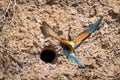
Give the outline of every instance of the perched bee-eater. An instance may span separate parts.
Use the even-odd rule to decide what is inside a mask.
[[[75,63],[80,67],[84,67],[84,65],[75,55],[75,49],[77,49],[80,45],[82,42],[83,41],[91,35],[91,33],[93,33],[98,27],[101,22],[103,17],[102,17],[92,25],[87,28],[81,32],[78,36],[73,39],[72,40],[69,34],[68,36],[68,40],[63,38],[58,37],[58,36],[50,27],[44,20],[42,24],[43,26],[42,27],[43,31],[47,32],[46,33],[59,41],[60,41],[60,43],[63,49],[63,53],[68,59],[68,61],[71,61]]]

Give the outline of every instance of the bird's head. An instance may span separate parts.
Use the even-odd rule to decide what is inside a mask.
[[[70,47],[74,49],[75,45],[76,46],[74,42],[70,40],[64,39],[66,38],[62,38],[61,37],[62,41],[61,43]]]

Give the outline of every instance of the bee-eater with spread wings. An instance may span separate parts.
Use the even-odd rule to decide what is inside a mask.
[[[42,27],[43,31],[47,32],[46,33],[59,41],[60,41],[61,45],[63,49],[63,53],[68,59],[68,61],[71,61],[75,63],[80,67],[84,67],[84,65],[75,55],[75,49],[77,49],[80,45],[82,42],[83,41],[91,35],[91,33],[93,33],[98,27],[101,22],[103,17],[102,17],[92,25],[87,28],[81,32],[78,36],[73,39],[70,38],[70,35],[68,40],[63,38],[58,37],[58,36],[50,27],[44,20],[42,24],[43,26]]]

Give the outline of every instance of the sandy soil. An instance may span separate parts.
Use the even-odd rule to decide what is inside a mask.
[[[2,46],[0,49],[0,80],[120,80],[120,0],[16,0],[17,4],[14,3],[13,0],[10,0],[11,2],[9,8],[5,14],[6,9],[9,3],[8,0],[1,0],[0,3],[0,45]],[[103,20],[99,27],[99,29],[94,33],[86,40],[82,43],[80,47],[76,51],[76,56],[85,64],[86,68],[79,68],[75,63],[69,62],[63,54],[62,49],[58,41],[48,36],[43,35],[41,28],[42,26],[42,21],[46,21],[54,30],[59,36],[67,38],[68,32],[71,27],[70,33],[73,38],[78,34],[84,29],[95,22],[100,16],[104,16]],[[56,58],[53,63],[46,63],[40,59],[40,54],[46,46],[53,46],[52,50],[56,51]]]

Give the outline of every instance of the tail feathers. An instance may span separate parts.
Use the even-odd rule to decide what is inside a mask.
[[[74,62],[75,63],[80,67],[84,67],[84,64],[74,55],[69,55],[68,57],[68,61]]]

